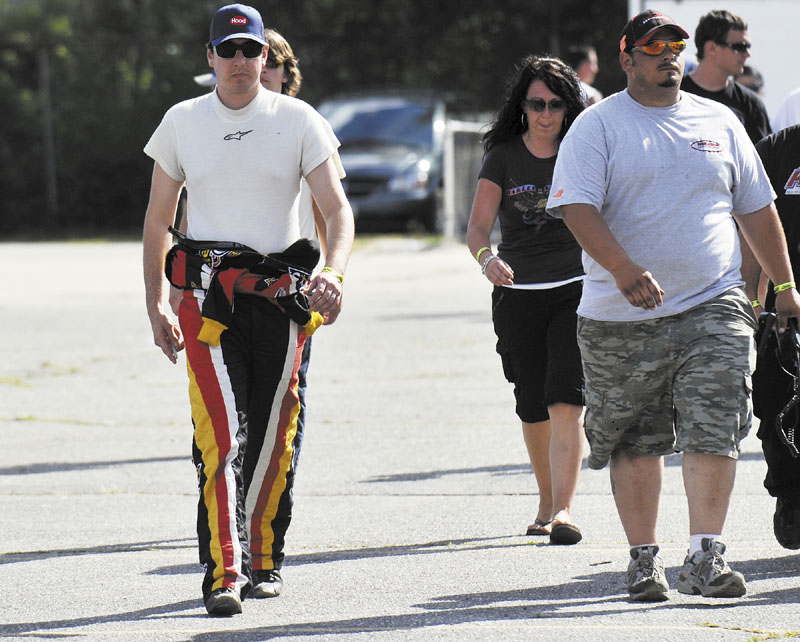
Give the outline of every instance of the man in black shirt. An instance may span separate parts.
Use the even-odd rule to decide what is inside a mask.
[[[725,10],[713,10],[700,18],[695,33],[698,64],[692,72],[684,76],[681,85],[682,90],[719,102],[729,107],[744,126],[751,141],[755,144],[771,132],[768,114],[763,101],[752,91],[735,81],[734,77],[743,74],[745,63],[750,56],[750,43],[747,22]],[[746,283],[753,285],[747,292],[753,300],[757,299],[758,275],[761,269],[747,242],[740,233],[740,244],[742,253],[741,274]]]
[[[714,10],[703,16],[698,23],[695,34],[698,64],[696,68],[682,80],[681,89],[719,102],[731,108],[743,125],[754,144],[771,132],[767,110],[763,102],[756,93],[734,81],[733,77],[742,75],[746,61],[750,56],[750,43],[747,24],[743,19],[724,10]]]
[[[783,443],[776,430],[776,418],[792,397],[794,390],[794,377],[799,373],[782,369],[775,352],[776,338],[773,334],[769,343],[759,342],[766,347],[759,349],[757,366],[753,379],[754,411],[761,421],[758,433],[768,468],[764,484],[770,494],[777,498],[774,520],[775,537],[784,548],[800,549],[800,458],[794,458],[789,447]],[[793,274],[800,275],[800,124],[780,131],[760,141],[756,147],[777,196],[776,203],[786,237]],[[788,429],[798,424],[800,410],[787,412],[783,426]],[[774,296],[770,286],[764,305],[766,310],[774,310]]]

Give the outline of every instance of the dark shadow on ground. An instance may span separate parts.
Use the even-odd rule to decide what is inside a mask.
[[[25,464],[0,469],[0,476],[5,476],[52,473],[68,472],[97,469],[125,465],[161,463],[184,461],[191,462],[191,455],[184,456],[156,457],[124,460],[114,460],[87,462],[48,462]]]
[[[477,474],[489,474],[493,476],[525,474],[532,474],[531,464],[508,464],[506,465],[485,466],[470,468],[459,468],[410,473],[401,473],[381,475],[364,480],[359,483],[407,482],[428,481],[456,475]]]
[[[0,638],[6,639],[12,636],[18,636],[35,632],[41,633],[37,637],[49,637],[46,632],[55,630],[94,626],[112,623],[144,621],[156,617],[175,617],[182,612],[202,608],[202,599],[193,599],[160,606],[108,615],[58,620],[49,620],[0,625]],[[198,612],[197,617],[205,617],[205,610]],[[55,634],[51,636],[60,638],[65,636]],[[103,637],[99,633],[97,637]]]
[[[269,626],[217,633],[202,633],[191,638],[194,642],[256,641],[297,637],[349,635],[387,631],[419,631],[431,628],[471,623],[507,623],[515,621],[560,619],[574,622],[586,617],[611,617],[636,611],[657,610],[663,612],[696,611],[700,614],[712,611],[721,614],[732,607],[760,608],[777,602],[796,603],[800,600],[797,590],[791,589],[752,594],[743,598],[714,600],[698,597],[681,596],[684,599],[657,603],[630,603],[626,594],[622,574],[617,572],[602,572],[597,574],[574,577],[564,583],[503,592],[476,592],[442,596],[426,603],[415,605],[422,612],[336,620],[287,626]],[[763,559],[740,562],[738,566],[760,568],[770,567],[784,577],[794,577],[798,570],[798,560],[781,560]],[[679,625],[682,635],[691,636],[695,626],[698,635],[706,629],[704,617],[700,615],[695,625]],[[780,632],[792,623],[776,623],[774,628]]]
[[[0,476],[7,476],[69,472],[127,465],[181,462],[181,461],[192,462],[189,454],[185,456],[153,457],[122,460],[111,460],[88,462],[43,462],[0,468]],[[483,474],[488,473],[493,475],[532,474],[530,465],[526,463],[451,469],[424,472],[383,475],[365,480],[361,483],[371,483],[409,481],[427,481],[453,475],[470,474]],[[680,466],[682,461],[679,453],[665,457],[665,466]],[[744,453],[739,457],[740,461],[762,460],[764,456],[760,453]],[[588,468],[585,457],[582,462],[582,468]]]
[[[286,565],[294,567],[310,564],[323,564],[376,558],[439,554],[448,551],[463,551],[492,550],[525,546],[549,545],[549,539],[540,537],[506,535],[506,536],[446,540],[415,544],[326,551],[302,554],[287,553]],[[184,564],[162,567],[149,572],[149,574],[171,575],[190,574],[198,571],[198,564]]]
[[[364,480],[359,483],[384,483],[429,481],[455,475],[482,474],[489,474],[495,476],[506,475],[533,474],[529,463],[522,464],[509,464],[468,468],[459,468],[409,473],[397,473],[377,476]],[[665,466],[670,467],[682,466],[682,457],[680,453],[665,456]],[[763,455],[759,452],[749,452],[740,454],[739,461],[754,461],[763,460]],[[581,465],[581,469],[588,469],[587,459],[583,458]]]
[[[99,555],[139,552],[149,550],[171,550],[193,548],[197,545],[195,539],[173,539],[142,542],[113,544],[90,547],[79,547],[68,549],[58,549],[43,551],[31,551],[11,552],[0,554],[0,565],[45,560],[70,556]]]
[[[800,555],[781,558],[764,558],[735,562],[734,566],[748,577],[752,592],[743,598],[714,600],[697,597],[686,597],[681,600],[647,604],[630,604],[625,592],[623,574],[619,572],[603,572],[574,576],[561,583],[506,591],[477,591],[444,595],[414,606],[419,612],[252,628],[199,633],[190,638],[196,642],[253,641],[306,636],[326,636],[404,630],[410,631],[468,623],[521,621],[535,619],[569,619],[630,613],[632,609],[719,611],[732,607],[758,608],[779,603],[800,604],[800,593],[795,588],[759,593],[752,590],[756,581],[779,578],[796,578],[800,572]],[[198,598],[154,607],[101,616],[56,620],[46,620],[0,625],[0,637],[25,634],[56,635],[56,631],[124,622],[143,623],[165,618],[183,618],[203,620],[207,617]],[[446,549],[455,552],[480,548],[520,546],[524,539],[507,537],[440,541],[406,546],[393,546],[292,556],[291,564],[321,563],[387,556],[439,553]],[[183,547],[188,545],[187,540],[164,541],[52,552],[59,555],[72,554],[140,551],[149,547]],[[674,587],[678,569],[670,568],[666,574]],[[176,567],[163,567],[150,573],[175,573]],[[790,623],[776,623],[776,630]],[[8,553],[3,558],[16,556]]]

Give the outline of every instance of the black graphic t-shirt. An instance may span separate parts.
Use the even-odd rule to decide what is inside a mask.
[[[532,156],[520,136],[511,141],[495,146],[486,156],[478,178],[488,179],[502,188],[502,196],[498,213],[501,232],[501,239],[497,254],[513,268],[515,284],[550,283],[562,281],[583,275],[580,247],[562,220],[550,216],[545,209],[550,190],[556,157],[542,159]]]
[[[736,82],[730,82],[722,91],[707,91],[695,83],[691,76],[685,75],[680,86],[682,90],[710,99],[728,106],[744,126],[751,140],[755,144],[764,137],[771,133],[769,118],[765,105],[756,93]]]
[[[800,125],[795,125],[775,133],[759,142],[756,147],[777,197],[775,202],[786,237],[793,272],[796,278],[800,273]],[[775,296],[769,289],[766,305],[771,306]]]

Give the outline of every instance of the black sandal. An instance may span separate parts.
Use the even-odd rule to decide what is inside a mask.
[[[546,536],[551,535],[551,526],[552,520],[545,521],[538,518],[532,524],[527,527],[526,536]]]

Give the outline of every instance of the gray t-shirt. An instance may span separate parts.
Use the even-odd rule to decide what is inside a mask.
[[[726,106],[682,91],[678,104],[664,108],[646,107],[635,101],[625,90],[584,111],[573,124],[560,147],[547,209],[552,215],[561,217],[560,206],[578,203],[593,205],[601,214],[613,235],[634,262],[649,270],[665,292],[663,305],[652,311],[632,306],[618,289],[612,275],[584,252],[583,259],[586,276],[578,315],[601,321],[636,321],[673,315],[694,307],[743,282],[740,275],[741,255],[733,214],[748,214],[767,206],[775,197],[758,155],[741,124]]]

